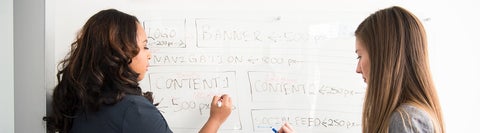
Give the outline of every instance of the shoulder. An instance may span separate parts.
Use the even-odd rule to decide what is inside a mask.
[[[125,95],[122,100],[123,101],[131,103],[140,103],[149,102],[145,97],[138,95]]]
[[[156,107],[149,101],[144,97],[143,96],[135,95],[128,95],[124,96],[121,102],[126,106],[126,114],[124,114],[128,116],[131,115],[156,115],[160,114],[160,113]]]
[[[112,108],[109,110],[118,110],[114,112],[118,112],[120,110],[128,110],[134,108],[140,107],[141,108],[155,108],[155,106],[143,96],[135,95],[125,95],[120,101],[112,106],[108,106],[107,108]]]
[[[132,95],[126,95],[118,103],[111,105],[105,105],[101,107],[99,111],[93,112],[78,111],[78,117],[74,118],[74,123],[71,132],[90,132],[94,133],[103,132],[121,132],[123,127],[130,127],[124,125],[125,121],[131,122],[135,122],[137,119],[131,119],[140,115],[155,115],[158,113],[155,107],[147,99],[142,96]]]
[[[121,100],[129,105],[127,111],[126,109],[125,118],[123,122],[123,130],[121,131],[128,133],[132,132],[153,133],[161,132],[164,133],[170,133],[172,132],[163,116],[155,106],[143,96],[131,95],[127,95]]]
[[[389,126],[389,132],[403,132],[408,133],[412,132],[419,133],[425,133],[434,132],[434,128],[432,120],[428,113],[424,110],[418,107],[412,105],[406,104],[402,104],[402,105],[398,107],[394,113],[392,114]]]

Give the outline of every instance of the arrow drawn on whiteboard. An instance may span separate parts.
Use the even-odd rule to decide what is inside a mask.
[[[181,47],[186,47],[186,45],[184,41],[182,40],[180,40],[179,45]]]
[[[161,113],[165,113],[166,112],[162,109],[168,108],[168,106],[161,106],[157,107],[157,108]],[[161,104],[164,99],[163,97],[162,99],[159,99],[161,100],[157,103],[160,105],[161,105]]]

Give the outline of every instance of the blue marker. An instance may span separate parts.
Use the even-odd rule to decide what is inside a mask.
[[[278,131],[274,128],[272,126],[272,130],[274,133],[278,133]]]

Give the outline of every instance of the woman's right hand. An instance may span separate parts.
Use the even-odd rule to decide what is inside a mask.
[[[226,94],[225,94],[221,96],[214,96],[211,103],[210,112],[210,117],[209,119],[223,123],[228,117],[231,113],[232,111],[232,107],[231,98]],[[218,105],[221,104],[221,106]],[[220,101],[221,103],[218,102]]]
[[[226,94],[225,94],[221,96],[214,96],[210,105],[211,105],[210,110],[210,116],[204,126],[200,129],[199,133],[216,133],[220,127],[226,120],[231,113],[232,111],[232,105],[231,98]],[[219,101],[221,102],[221,106],[219,106]]]
[[[283,125],[282,126],[278,132],[279,133],[295,133],[295,131],[291,126],[289,123],[286,123]]]

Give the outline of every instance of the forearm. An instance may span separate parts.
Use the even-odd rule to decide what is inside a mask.
[[[201,129],[199,132],[200,133],[217,133],[217,132],[221,125],[221,122],[210,119],[209,119]]]

